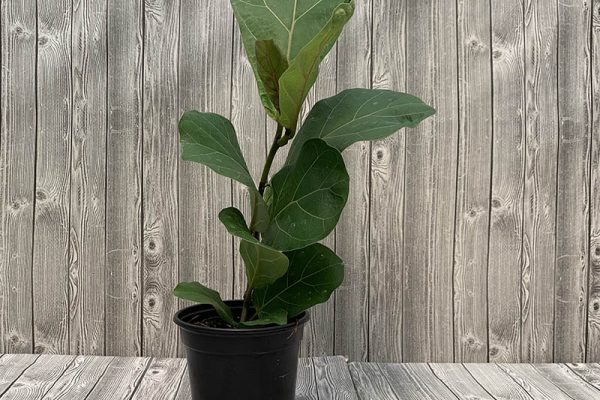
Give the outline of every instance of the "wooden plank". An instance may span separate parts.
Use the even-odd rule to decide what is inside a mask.
[[[589,198],[591,121],[590,78],[590,2],[586,0],[560,0],[558,4],[558,114],[560,123],[559,138],[557,201],[557,231],[555,289],[555,315],[554,362],[583,362],[585,358],[586,342],[585,332],[586,322],[589,237]]]
[[[7,354],[0,357],[0,396],[11,386],[13,382],[19,378],[23,372],[33,364],[39,356],[38,355],[22,354]]]
[[[566,400],[571,398],[567,395],[556,386],[554,381],[545,379],[531,364],[498,364],[499,368],[507,374],[535,399],[560,400]]]
[[[179,232],[186,232],[179,235],[179,281],[197,281],[220,292],[225,299],[232,295],[233,278],[231,237],[218,220],[218,212],[231,205],[231,184],[229,180],[196,163],[180,162],[179,171]],[[233,32],[232,28],[233,18],[228,2],[217,0],[199,1],[191,0],[182,0],[181,4],[180,17],[183,21],[194,21],[194,23],[181,23],[180,41],[179,100],[180,113],[193,109],[229,116],[232,80],[231,73]],[[190,304],[180,301],[180,306]],[[178,350],[183,355],[183,345]]]
[[[427,364],[380,364],[381,370],[400,399],[410,399],[421,400],[432,399],[447,400],[458,398],[448,388],[443,382],[438,379]]]
[[[235,22],[234,35],[232,75],[233,84],[231,95],[231,119],[237,131],[237,137],[244,155],[250,172],[255,181],[258,182],[266,159],[267,147],[271,145],[274,133],[271,129],[267,132],[266,114],[259,97],[255,78],[252,68],[244,50],[237,22]],[[233,238],[234,270],[234,280],[233,297],[242,299],[246,288],[246,279],[244,265],[239,253],[239,239]],[[250,197],[247,189],[239,183],[233,182],[232,195],[233,205],[242,211],[248,221],[250,221]],[[271,171],[277,171],[276,165]],[[278,155],[277,160],[283,156]]]
[[[558,142],[557,95],[557,10],[553,3],[550,7],[543,2],[529,0],[525,1],[525,68],[526,112],[525,127],[526,131],[525,156],[526,160],[524,188],[522,277],[521,282],[521,320],[522,327],[521,360],[532,362],[551,362],[553,358],[553,333],[554,309],[548,305],[554,302],[554,283],[552,277],[555,271],[556,159]]]
[[[343,155],[350,178],[352,189],[336,231],[336,252],[345,262],[345,281],[335,294],[335,354],[343,354],[354,360],[364,360],[368,359],[369,317],[368,295],[369,269],[369,217],[370,167],[369,163],[370,145],[364,142],[355,145],[345,151]],[[353,18],[346,27],[344,32],[338,43],[337,78],[338,91],[355,87],[371,87],[372,0],[357,2]]]
[[[477,399],[484,400],[494,400],[495,398],[481,386],[465,368],[462,364],[430,364],[430,367],[435,375],[452,391],[457,398],[467,400]]]
[[[402,272],[403,248],[403,227],[405,135],[413,133],[403,131],[384,140],[373,142],[371,149],[371,191],[370,198],[371,210],[376,211],[370,213],[370,232],[369,331],[369,361],[397,362],[402,359],[402,295],[403,277]],[[404,91],[406,86],[405,77],[405,56],[406,3],[394,0],[386,0],[373,3],[376,7],[373,14],[373,69],[372,84],[374,88]]]
[[[70,354],[104,355],[105,343],[105,294],[104,286],[105,248],[105,210],[107,103],[107,4],[106,0],[77,0],[73,2],[72,53],[73,105],[70,217],[70,265],[69,269],[70,305]]]
[[[150,358],[133,358],[115,357],[109,364],[104,373],[95,386],[88,395],[86,399],[93,400],[128,400],[132,395],[141,381],[144,374],[150,363]]]
[[[577,400],[585,400],[597,398],[600,398],[600,389],[599,389],[588,383],[566,365],[562,364],[537,364],[533,367],[571,398]]]
[[[319,400],[358,400],[357,394],[350,373],[346,359],[342,357],[322,357],[313,359],[315,370]]]
[[[108,119],[106,177],[106,249],[105,284],[106,326],[106,354],[121,356],[141,356],[141,295],[142,247],[141,240],[142,224],[141,220],[142,198],[142,118],[143,24],[143,0],[126,1],[108,0]]]
[[[465,367],[477,382],[489,393],[498,399],[523,400],[529,400],[534,398],[529,393],[518,384],[507,374],[500,370],[498,366],[494,364],[464,364]]]
[[[41,355],[36,360],[29,368],[27,368],[6,392],[2,394],[2,400],[27,400],[42,399],[59,379],[75,359],[75,356],[51,355]]]
[[[591,160],[592,164],[591,177],[590,232],[590,266],[588,312],[587,362],[600,361],[600,136],[592,134]],[[592,132],[598,132],[600,128],[600,11],[600,0],[594,0],[592,8],[592,58],[591,64],[592,72],[592,87],[593,111]]]
[[[524,66],[523,13],[522,0],[491,1],[492,33],[493,132],[493,153],[488,273],[489,351],[489,361],[519,362],[520,358],[521,310],[520,298],[521,288],[521,265],[523,218],[523,189],[525,150],[524,81]]]
[[[596,364],[565,364],[573,371],[589,384],[600,390],[600,365]]]
[[[189,373],[184,373],[184,374],[179,388],[175,400],[192,400],[190,381]]]
[[[38,29],[37,89],[37,137],[36,180],[33,265],[33,282],[42,282],[33,292],[33,312],[35,352],[64,354],[69,352],[69,289],[68,285],[70,198],[70,172],[72,115],[71,44],[72,0],[58,0],[37,3]]]
[[[443,362],[453,362],[453,295],[452,282],[453,248],[452,241],[446,239],[454,233],[456,189],[457,155],[458,115],[457,102],[456,3],[441,0],[424,2],[419,0],[412,0],[407,3],[407,77],[407,92],[414,94],[437,109],[437,115],[421,124],[418,129],[406,133],[406,150],[405,187],[410,189],[405,193],[404,222],[404,258],[403,321],[403,360],[410,362],[422,361]]]
[[[145,19],[144,51],[143,186],[143,317],[143,353],[155,356],[175,356],[177,352],[177,330],[171,319],[177,307],[177,302],[171,291],[178,282],[178,165],[179,158],[178,121],[178,70],[179,0],[145,1],[144,15]]]
[[[107,367],[113,358],[111,357],[78,356],[73,362],[56,382],[48,393],[44,397],[44,399],[53,400],[60,400],[58,399],[70,400],[85,399],[104,373]]]
[[[133,400],[170,400],[175,398],[182,379],[186,371],[186,363],[184,359],[154,359],[144,375],[137,389],[131,398]]]
[[[1,47],[0,155],[0,276],[0,352],[24,353],[31,352],[33,348],[32,325],[31,313],[32,307],[32,262],[35,166],[36,133],[36,69],[37,27],[35,2],[2,1],[0,5]]]
[[[372,363],[350,363],[349,368],[358,396],[362,400],[370,400],[374,399],[383,400],[400,400],[383,374],[378,364]]]
[[[312,359],[308,358],[303,358],[299,360],[297,380],[296,391],[296,400],[320,400],[319,396],[317,392],[315,369]]]
[[[455,362],[488,362],[487,293],[488,237],[491,175],[492,115],[490,8],[489,2],[468,0],[458,1],[459,112],[460,128],[458,153],[457,197],[454,254],[454,332]]]

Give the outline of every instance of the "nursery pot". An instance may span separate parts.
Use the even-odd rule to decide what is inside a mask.
[[[195,305],[183,309],[175,314],[174,321],[180,328],[181,337],[186,351],[192,396],[192,400],[294,400],[299,349],[305,323],[310,319],[308,313],[303,313],[285,325],[260,327],[249,329],[228,329],[199,325],[197,321],[203,321],[218,316],[212,307],[203,305]],[[240,315],[243,301],[226,301],[234,315]]]

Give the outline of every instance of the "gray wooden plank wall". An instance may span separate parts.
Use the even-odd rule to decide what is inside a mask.
[[[360,0],[352,23],[325,63],[309,104],[349,87],[391,88],[417,94],[438,108],[438,115],[418,128],[381,141],[357,145],[344,154],[352,180],[352,194],[338,230],[326,241],[347,261],[347,280],[329,303],[316,308],[303,345],[303,355],[342,354],[356,360],[420,362],[600,362],[600,61],[600,0]],[[179,162],[176,125],[181,112],[190,108],[221,113],[234,121],[253,176],[258,176],[273,129],[260,104],[227,0],[0,0],[1,73],[0,132],[0,352],[78,354],[163,357],[183,354],[171,315],[182,303],[169,294],[178,280],[199,280],[231,297],[241,295],[245,279],[235,243],[218,224],[217,211],[234,203],[248,213],[246,190],[200,167]]]

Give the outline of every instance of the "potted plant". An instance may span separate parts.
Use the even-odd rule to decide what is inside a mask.
[[[298,123],[301,107],[318,76],[319,64],[335,43],[354,11],[354,0],[231,0],[248,59],[254,71],[261,100],[267,113],[278,124],[258,186],[250,175],[231,122],[220,115],[190,111],[183,115],[179,124],[182,158],[205,166],[246,186],[251,200],[251,214],[248,222],[238,209],[228,208],[220,212],[219,219],[227,230],[241,241],[239,250],[245,265],[247,285],[243,300],[223,301],[219,293],[196,282],[181,283],[174,290],[175,296],[197,303],[180,311],[174,316],[186,348],[193,398],[197,400],[231,399],[262,400],[294,400],[298,351],[309,308],[327,300],[344,279],[344,263],[334,252],[318,242],[334,231],[348,197],[349,179],[341,152],[355,142],[384,138],[405,127],[413,127],[436,112],[415,96],[386,90],[350,89],[316,103],[300,128]],[[272,175],[271,167],[279,149],[290,146],[283,169]]]

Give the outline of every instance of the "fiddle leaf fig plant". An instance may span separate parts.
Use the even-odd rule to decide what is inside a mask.
[[[230,234],[240,240],[239,252],[245,265],[247,283],[241,315],[234,315],[218,293],[197,282],[180,283],[174,290],[175,296],[198,303],[213,306],[225,324],[233,328],[248,328],[273,324],[285,324],[312,306],[327,301],[344,280],[344,263],[334,252],[319,242],[334,230],[348,199],[350,181],[341,152],[354,143],[385,138],[404,128],[414,127],[436,112],[416,96],[386,90],[364,89],[350,89],[318,102],[312,109],[303,123],[298,127],[301,108],[318,75],[320,63],[334,45],[354,11],[354,0],[231,0],[248,60],[254,71],[260,98],[266,112],[276,123],[277,127],[258,185],[251,176],[238,142],[235,128],[225,117],[207,112],[187,111],[179,122],[180,140],[183,160],[203,164],[219,174],[232,179],[247,187],[250,200],[249,222],[240,210],[230,206],[219,213],[219,219]],[[289,145],[288,156],[282,169],[272,175],[271,168],[279,149]]]

